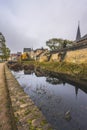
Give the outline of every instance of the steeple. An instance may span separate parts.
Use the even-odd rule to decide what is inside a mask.
[[[80,28],[80,23],[78,21],[78,26],[76,38],[76,41],[79,41],[81,37]]]

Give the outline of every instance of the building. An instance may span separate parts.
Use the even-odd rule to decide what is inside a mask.
[[[21,56],[22,54],[22,52],[17,52],[17,56]]]
[[[27,52],[25,53],[30,52],[31,52],[31,48],[25,48],[24,47],[23,52]]]
[[[78,22],[78,27],[76,37],[76,42],[80,40],[81,38],[80,25]]]
[[[17,53],[12,53],[10,56],[10,60],[13,61],[17,61]]]
[[[43,55],[47,52],[48,52],[48,49],[41,48],[37,48],[39,49],[34,50],[34,60],[40,60]]]
[[[80,26],[78,23],[78,27],[76,37],[75,43],[76,41],[76,43],[81,45],[87,47],[87,34],[85,34],[85,35],[81,37]]]
[[[63,61],[73,63],[71,62],[76,63],[87,63],[87,34],[83,36],[81,36],[80,27],[79,23],[78,25],[77,31],[76,35],[76,38],[71,47],[67,47],[60,50],[59,50],[52,52],[52,54],[50,58],[50,61]]]

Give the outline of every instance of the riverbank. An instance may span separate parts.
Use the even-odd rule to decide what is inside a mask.
[[[11,130],[43,130],[52,130],[51,126],[47,121],[45,117],[44,117],[42,113],[37,107],[28,95],[26,94],[25,93],[17,81],[14,77],[11,72],[5,64],[1,63],[0,66],[0,98],[0,116],[0,130],[6,130],[4,129]]]
[[[23,62],[22,65],[25,66],[33,66],[33,65],[38,69],[36,70],[42,71],[42,74],[44,71],[44,74],[48,74],[50,76],[56,77],[63,80],[64,81],[69,83],[70,84],[78,86],[78,88],[82,89],[83,91],[87,92],[87,64],[75,64],[63,62],[59,63],[60,62],[33,62],[29,61],[31,62],[26,61],[28,62]]]
[[[44,70],[46,70],[58,73],[70,75],[73,77],[75,77],[77,80],[77,78],[82,80],[87,81],[87,63],[83,64],[80,64],[76,63],[78,64],[73,63],[59,62],[43,62],[29,61],[24,61],[26,62],[22,62],[23,67],[25,65],[36,65],[34,66],[39,67],[43,69]]]
[[[29,61],[24,61],[24,62],[12,64],[8,64],[9,68],[14,70],[15,71],[24,70],[26,74],[27,72],[28,74],[36,70],[39,71],[40,71],[41,75],[47,74],[49,75],[53,75],[55,78],[55,76],[60,79],[62,79],[66,82],[70,83],[71,84],[77,84],[77,86],[83,90],[86,90],[87,92],[87,64],[75,64],[63,62],[45,62]]]
[[[73,130],[76,129],[85,129],[86,130],[86,124],[85,122],[87,113],[86,108],[87,95],[87,91],[86,91],[83,92],[79,87],[77,84],[72,85],[73,81],[71,84],[68,83],[69,81],[66,82],[63,78],[65,79],[66,78],[66,74],[65,76],[55,72],[55,73],[45,70],[44,71],[38,66],[37,68],[32,65],[25,65],[23,66],[24,70],[20,71],[12,71],[13,74],[21,85],[26,93],[30,95],[30,96],[37,105],[41,110],[52,125],[56,130],[61,129]],[[69,120],[65,118],[66,113],[67,111],[69,112],[71,117]],[[84,88],[83,85],[79,85],[83,88]],[[28,69],[32,68],[32,70],[31,71]],[[86,90],[87,90],[87,83],[86,85]],[[70,77],[69,76],[67,80],[68,80]],[[54,77],[56,76],[57,78]],[[78,116],[78,120],[77,118]]]

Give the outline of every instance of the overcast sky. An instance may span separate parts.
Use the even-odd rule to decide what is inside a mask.
[[[81,31],[82,36],[86,34],[87,32],[87,0],[0,0],[0,32],[2,32],[5,37],[7,44],[7,45],[11,50],[11,52],[23,51],[23,47],[32,48],[32,46],[35,50],[35,48],[46,47],[46,41],[51,38],[60,38],[72,40],[75,40],[76,36],[77,27],[78,25],[78,21],[80,21],[80,25]]]

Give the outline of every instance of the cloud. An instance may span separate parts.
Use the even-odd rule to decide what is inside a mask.
[[[87,7],[86,9],[87,1],[85,0],[76,0],[78,1],[72,0],[43,0],[45,1],[39,0],[1,0],[0,3],[0,30],[5,36],[7,43],[8,47],[11,48],[12,52],[21,51],[22,51],[24,47],[33,47],[35,48],[45,46],[45,42],[49,39],[55,37],[68,38],[66,39],[74,40],[75,38],[78,21],[80,19],[82,35],[86,33],[87,24],[86,20],[87,22],[86,14],[87,16]]]

